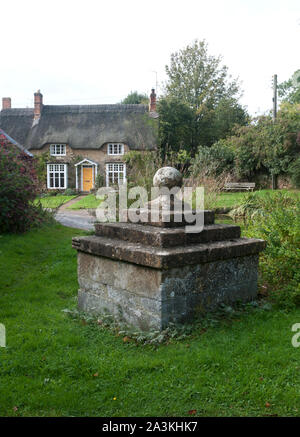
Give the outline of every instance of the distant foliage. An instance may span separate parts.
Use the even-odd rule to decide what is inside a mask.
[[[278,87],[278,91],[279,97],[282,101],[287,102],[294,104],[296,103],[300,103],[300,70],[296,70],[290,79],[286,81],[279,84]]]
[[[192,161],[191,170],[191,175],[195,178],[200,174],[204,174],[213,176],[217,177],[224,173],[228,173],[232,171],[234,164],[235,155],[233,150],[220,140],[211,147],[199,147],[197,153],[195,157]]]
[[[160,158],[156,152],[144,151],[146,152],[131,151],[124,156],[127,167],[127,178],[129,187],[140,186],[146,188],[148,192],[149,196],[151,192],[152,183],[155,172],[162,166],[162,162]]]
[[[12,149],[11,145],[7,144],[4,140],[0,140],[0,233],[5,233],[14,232],[12,233],[24,232],[32,226],[42,222],[45,215],[40,207],[32,204],[39,191],[39,187],[37,173],[35,165],[35,160],[29,157],[22,152],[18,152]]]
[[[195,126],[194,124],[195,118],[193,109],[187,104],[174,97],[168,98],[161,98],[158,103],[157,109],[159,114],[159,145],[162,158],[164,159],[170,150],[174,152],[183,151],[189,152],[196,147],[195,138]]]
[[[121,102],[121,104],[147,104],[149,103],[149,99],[147,95],[145,94],[138,93],[137,91],[131,91]]]
[[[193,172],[201,171],[201,167],[205,167],[210,174],[217,175],[224,171],[233,172],[237,179],[244,179],[251,180],[259,172],[276,175],[294,173],[296,178],[297,169],[292,166],[293,162],[300,156],[300,105],[283,104],[279,112],[278,110],[278,117],[274,123],[271,116],[262,116],[255,118],[247,126],[239,126],[234,128],[234,134],[215,143],[211,149],[200,147],[193,162]]]

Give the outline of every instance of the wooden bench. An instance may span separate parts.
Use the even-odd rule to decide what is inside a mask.
[[[255,183],[247,182],[234,182],[232,183],[225,183],[224,188],[225,191],[236,190],[236,191],[240,190],[253,191],[255,187]]]

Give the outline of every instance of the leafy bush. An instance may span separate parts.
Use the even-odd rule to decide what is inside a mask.
[[[257,117],[253,119],[247,126],[237,126],[233,129],[234,134],[215,143],[211,148],[200,147],[193,162],[193,173],[205,168],[208,175],[215,176],[225,171],[234,172],[235,178],[241,180],[245,179],[250,180],[259,174],[278,175],[287,175],[290,173],[291,165],[299,156],[300,150],[300,104],[290,105],[292,104],[282,104],[275,123],[270,115]],[[298,173],[295,168],[294,173]]]
[[[298,196],[293,197],[280,193],[274,193],[264,198],[256,198],[258,214],[252,215],[252,219],[248,220],[247,236],[251,236],[257,238],[261,238],[267,241],[267,249],[261,254],[260,265],[261,283],[268,292],[271,298],[278,304],[285,307],[291,307],[300,304],[300,201]]]
[[[226,172],[232,172],[234,165],[235,153],[227,146],[222,139],[211,147],[204,147],[200,146],[196,155],[194,159],[192,159],[191,174],[194,177],[204,173],[208,175],[215,176],[217,177]]]
[[[40,194],[39,197],[41,198],[45,198],[53,196],[53,193],[49,192],[44,192]]]
[[[67,196],[71,196],[76,195],[78,194],[76,190],[72,188],[67,188],[62,194],[62,195]]]
[[[46,185],[47,177],[47,163],[51,161],[51,156],[49,151],[48,151],[41,154],[38,154],[35,158],[35,166],[37,177],[39,181],[39,184],[43,190],[44,191],[48,190],[47,189],[47,183]],[[51,190],[51,195],[55,195],[54,190]]]
[[[294,161],[291,165],[289,169],[289,174],[290,172],[292,182],[293,184],[296,188],[300,188],[300,157]]]
[[[35,160],[22,152],[14,151],[11,145],[2,140],[0,142],[0,233],[13,232],[23,232],[32,226],[42,222],[45,214],[40,206],[32,204],[35,198],[36,198],[39,190],[38,181],[35,165]]]

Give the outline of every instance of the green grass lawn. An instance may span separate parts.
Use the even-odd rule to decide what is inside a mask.
[[[76,210],[79,209],[95,209],[98,207],[102,200],[96,199],[96,196],[93,194],[89,194],[80,200],[69,207],[67,208],[70,209]]]
[[[216,203],[216,208],[220,208],[222,207],[226,208],[229,207],[231,208],[239,206],[245,195],[245,192],[221,192],[218,197]],[[294,191],[288,190],[276,190],[276,192],[283,192],[287,193],[291,196],[300,196],[300,191],[292,190]],[[267,189],[263,189],[265,190],[258,190],[254,192],[260,196],[265,197],[268,193],[272,193],[275,191]]]
[[[35,202],[36,203],[40,202],[44,208],[49,208],[54,209],[59,207],[60,206],[76,197],[75,195],[68,196],[60,195],[58,196],[52,196],[41,198],[36,199]]]
[[[87,323],[79,318],[72,319],[61,310],[75,308],[77,291],[76,252],[71,247],[71,237],[86,233],[58,225],[54,225],[22,235],[0,236],[0,323],[5,323],[7,335],[7,348],[0,348],[0,416],[186,416],[189,410],[196,410],[199,416],[283,415],[298,416],[300,407],[300,350],[291,346],[291,326],[300,321],[300,310],[287,313],[277,310],[249,310],[232,321],[228,319],[211,326],[204,332],[196,326],[193,335],[183,340],[157,346],[138,346],[132,342],[124,342],[122,338],[95,323]]]

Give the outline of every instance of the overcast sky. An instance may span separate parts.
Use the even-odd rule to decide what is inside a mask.
[[[195,39],[207,39],[209,54],[223,56],[223,63],[227,65],[233,77],[239,76],[244,92],[241,103],[247,106],[251,114],[262,113],[272,108],[272,97],[271,82],[273,73],[277,73],[279,82],[286,80],[300,67],[300,0],[294,0],[131,0],[50,0],[7,0],[1,2],[1,66],[0,97],[12,97],[12,107],[33,106],[33,94],[38,88],[44,94],[44,104],[88,104],[117,103],[133,89],[149,94],[156,81],[156,71],[159,83],[165,80],[165,65],[169,63],[171,53],[183,48]]]

